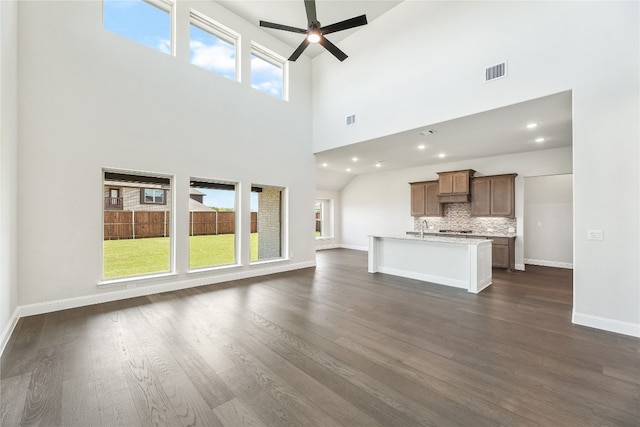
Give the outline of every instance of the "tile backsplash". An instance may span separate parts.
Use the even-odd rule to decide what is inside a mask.
[[[508,234],[510,228],[517,229],[517,220],[509,218],[477,217],[471,217],[471,203],[450,203],[445,205],[444,217],[414,217],[414,231],[420,231],[422,221],[426,220],[429,227],[438,230],[442,229],[453,230],[471,230],[478,233],[485,233]]]

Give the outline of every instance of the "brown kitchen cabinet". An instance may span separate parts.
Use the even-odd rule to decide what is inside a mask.
[[[444,205],[440,204],[437,199],[438,195],[438,181],[425,181],[421,182],[410,183],[411,189],[411,216],[444,216]]]
[[[478,177],[471,179],[471,216],[492,217],[502,217],[515,218],[515,178],[518,174],[505,174],[492,176]]]
[[[438,201],[441,203],[445,203],[468,202],[470,197],[470,179],[476,171],[469,169],[465,170],[445,172],[438,172]]]
[[[492,240],[492,267],[497,268],[502,268],[512,270],[515,268],[515,237],[486,237]]]

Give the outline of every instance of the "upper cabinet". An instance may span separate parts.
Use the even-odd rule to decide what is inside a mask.
[[[444,205],[438,203],[438,181],[425,181],[423,182],[418,182],[410,183],[411,189],[411,216],[443,216],[444,212]]]
[[[438,195],[437,200],[441,203],[445,203],[470,202],[470,179],[476,171],[469,169],[464,170],[438,173],[439,177],[438,184]]]
[[[471,216],[502,217],[515,218],[515,178],[518,174],[506,174],[493,176],[478,177],[471,179],[471,189],[472,195]]]

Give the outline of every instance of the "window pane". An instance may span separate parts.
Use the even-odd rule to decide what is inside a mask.
[[[170,14],[166,11],[152,4],[142,0],[104,0],[104,28],[140,43],[171,55],[171,35]]]
[[[224,40],[211,33],[200,28],[192,23],[190,27],[190,59],[191,63],[205,69],[233,80],[237,80],[236,75],[236,48],[234,43]]]
[[[282,189],[277,187],[263,187],[253,186],[252,191],[255,195],[252,199],[252,232],[253,230],[253,221],[254,209],[256,212],[256,233],[252,233],[252,249],[255,244],[257,250],[251,252],[251,261],[259,261],[273,259],[282,258]],[[257,201],[254,208],[254,200],[258,200]]]
[[[252,87],[273,96],[281,99],[283,98],[284,82],[284,64],[276,64],[275,61],[268,61],[262,56],[252,52],[251,57],[251,83]]]
[[[170,178],[163,178],[105,172],[103,184],[104,207],[103,218],[104,237],[103,246],[103,279],[109,279],[165,272],[170,271],[170,242],[171,219],[170,203],[164,204],[165,198],[170,200],[171,194]],[[154,203],[154,194],[160,194],[160,203]],[[141,190],[145,196],[141,199]],[[146,195],[148,186],[150,193]],[[149,204],[143,203],[149,199]]]
[[[223,184],[211,182],[194,181],[190,187],[189,213],[190,269],[236,264],[236,215],[235,211],[236,199],[235,184]]]

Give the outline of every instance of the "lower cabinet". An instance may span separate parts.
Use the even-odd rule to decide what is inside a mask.
[[[515,238],[511,237],[486,237],[492,240],[492,267],[497,268],[503,268],[511,270],[515,269]]]

